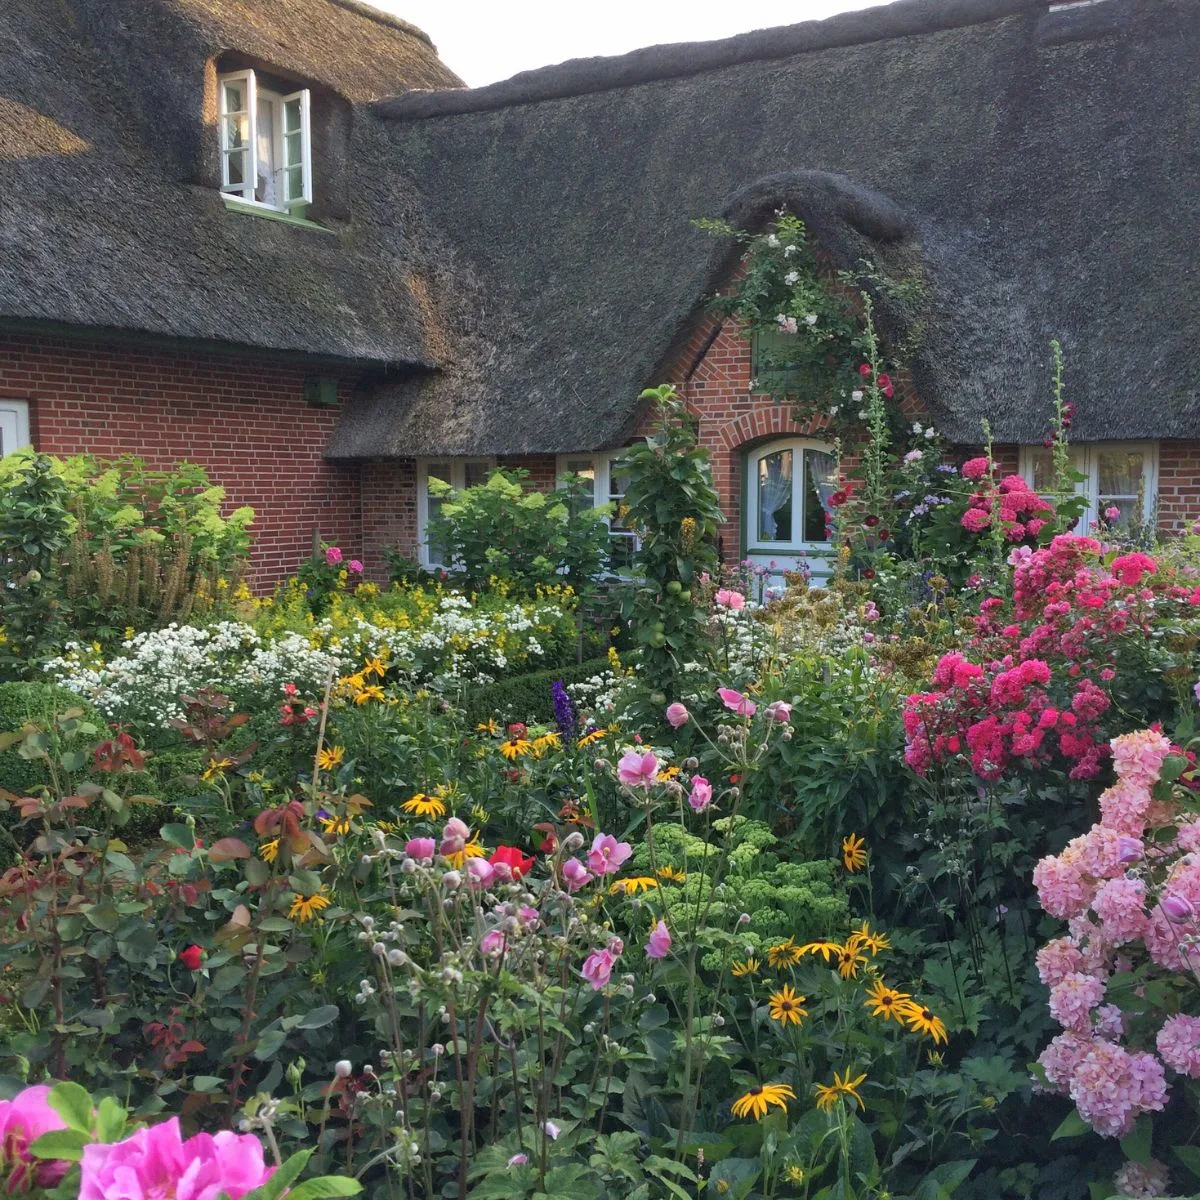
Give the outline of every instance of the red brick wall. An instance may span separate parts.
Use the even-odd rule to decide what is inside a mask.
[[[155,467],[168,467],[184,459],[204,466],[213,482],[227,488],[227,509],[249,504],[256,510],[250,581],[263,588],[295,570],[310,553],[314,531],[343,547],[348,557],[362,553],[359,468],[326,463],[322,456],[341,409],[311,407],[302,400],[303,379],[315,369],[242,357],[0,334],[0,397],[29,401],[32,440],[37,449],[59,455],[85,452],[107,457],[133,453]],[[339,374],[339,398],[342,403],[357,379],[351,371]]]
[[[1159,447],[1158,508],[1158,527],[1163,530],[1177,533],[1188,529],[1200,516],[1200,441],[1165,441]]]

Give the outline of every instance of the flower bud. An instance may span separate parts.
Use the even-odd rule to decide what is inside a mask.
[[[353,1070],[352,1064],[349,1060],[343,1059],[336,1062],[334,1068],[334,1075],[338,1078],[346,1078],[350,1076]]]
[[[1175,923],[1185,922],[1194,915],[1194,907],[1186,897],[1177,892],[1167,892],[1160,898],[1160,907],[1169,920]]]

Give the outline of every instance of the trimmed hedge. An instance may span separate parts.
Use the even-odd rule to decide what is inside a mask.
[[[82,710],[82,719],[94,725],[99,732],[93,737],[73,739],[80,744],[68,744],[64,749],[87,749],[104,735],[108,723],[93,706],[74,693],[52,684],[19,681],[0,684],[0,733],[15,732],[27,724],[46,726],[52,723],[54,717],[68,710]],[[0,752],[0,787],[17,794],[33,794],[38,787],[49,783],[49,775],[42,761],[21,758],[14,746]]]
[[[551,686],[556,679],[568,684],[582,681],[610,669],[607,657],[592,659],[565,667],[553,668],[500,680],[473,690],[462,701],[463,710],[470,724],[493,718],[503,721],[526,721],[530,723],[545,723],[554,719]]]

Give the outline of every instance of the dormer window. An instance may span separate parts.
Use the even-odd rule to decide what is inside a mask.
[[[312,202],[312,167],[310,93],[307,88],[289,93],[267,87],[254,70],[243,70],[219,76],[222,193],[283,213]]]

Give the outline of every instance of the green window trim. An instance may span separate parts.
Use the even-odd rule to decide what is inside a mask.
[[[325,226],[289,212],[278,211],[261,204],[250,202],[224,194],[222,198],[226,209],[279,222],[336,237],[338,232]],[[300,205],[301,210],[307,209],[307,205]]]

